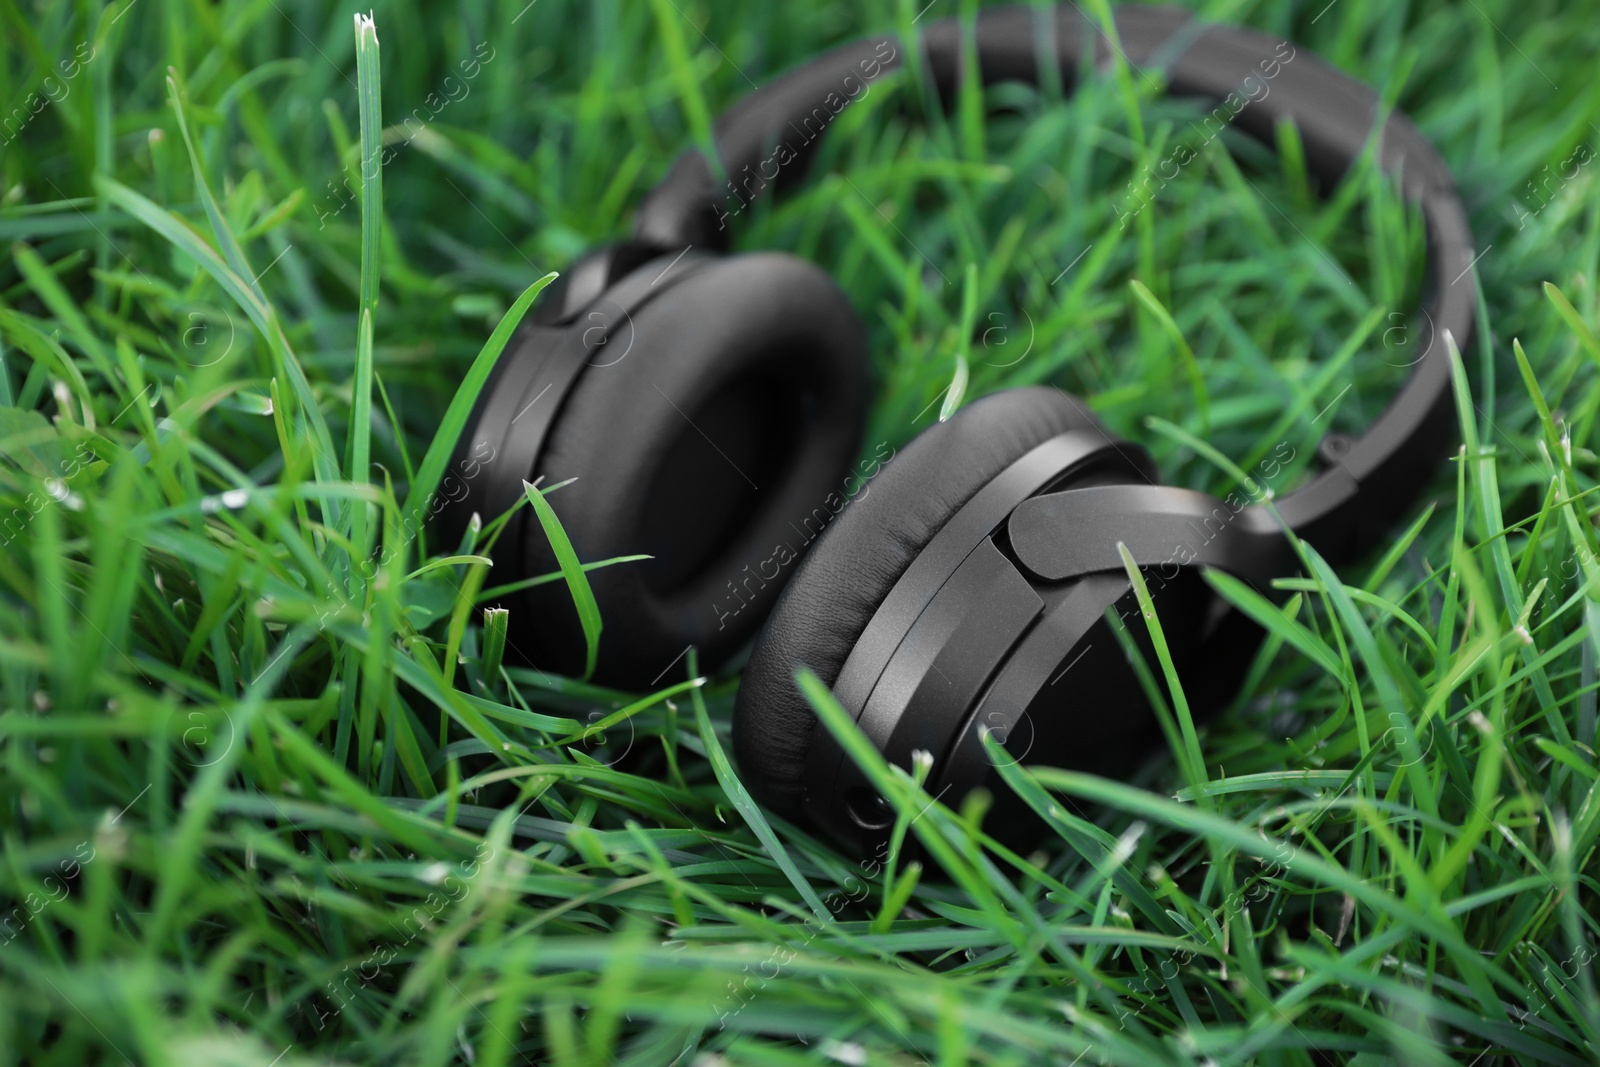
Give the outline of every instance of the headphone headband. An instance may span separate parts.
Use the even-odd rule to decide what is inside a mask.
[[[1063,85],[1074,84],[1091,45],[1097,69],[1109,64],[1115,47],[1134,67],[1162,69],[1170,95],[1242,101],[1249,79],[1271,78],[1270,91],[1234,108],[1233,125],[1270,146],[1280,121],[1296,125],[1310,172],[1330,188],[1357,162],[1382,117],[1376,162],[1422,210],[1428,241],[1428,277],[1422,304],[1409,326],[1408,336],[1427,339],[1410,378],[1374,424],[1357,439],[1331,434],[1318,446],[1323,472],[1275,505],[1286,523],[1336,563],[1376,541],[1426,483],[1453,441],[1454,409],[1447,352],[1438,339],[1447,331],[1463,349],[1472,337],[1476,314],[1473,244],[1465,213],[1443,160],[1404,114],[1384,111],[1375,91],[1272,35],[1235,27],[1199,24],[1178,8],[1129,6],[1115,10],[1116,45],[1074,6],[1053,8],[988,7],[977,16],[971,34],[982,82],[1038,82],[1044,46],[1052,45]],[[713,136],[726,182],[719,181],[699,149],[685,151],[640,206],[634,230],[639,241],[661,248],[728,248],[728,218],[751,197],[801,176],[830,120],[870,82],[903,64],[902,45],[895,37],[874,37],[846,44],[756,90],[717,119]],[[920,36],[922,68],[944,99],[952,96],[963,69],[963,27],[954,19],[932,23]]]

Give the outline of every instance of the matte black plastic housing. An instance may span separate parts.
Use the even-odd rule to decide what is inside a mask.
[[[921,610],[876,613],[834,685],[836,696],[889,761],[909,769],[918,750],[933,759],[929,790],[954,799],[985,785],[1005,808],[991,821],[1002,841],[1024,848],[1038,831],[1038,821],[998,781],[982,735],[993,732],[1011,762],[1039,762],[1115,776],[1126,773],[1160,736],[1138,677],[1122,647],[1126,641],[1157,671],[1152,645],[1120,552],[1125,548],[1145,579],[1179,673],[1200,682],[1194,695],[1197,716],[1212,710],[1215,687],[1237,679],[1260,634],[1228,625],[1236,616],[1200,578],[1199,568],[1213,567],[1242,578],[1271,600],[1282,597],[1269,584],[1273,577],[1292,572],[1297,561],[1280,527],[1260,505],[1232,506],[1204,493],[1152,484],[1153,467],[1143,450],[1094,429],[1059,435],[1018,460],[951,518],[889,596]],[[806,815],[854,851],[869,855],[886,845],[890,811],[829,734],[814,736],[808,759]]]

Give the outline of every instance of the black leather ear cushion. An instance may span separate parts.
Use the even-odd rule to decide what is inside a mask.
[[[791,527],[843,488],[865,424],[868,361],[864,331],[848,299],[821,269],[792,255],[759,253],[718,259],[676,278],[658,262],[640,269],[664,274],[655,284],[665,288],[614,328],[566,397],[536,467],[546,486],[576,477],[548,498],[584,564],[640,553],[655,557],[587,571],[604,623],[595,680],[627,688],[645,688],[662,677],[693,643],[705,668],[714,667],[749,640],[794,567],[774,562],[777,545],[798,540]],[[538,666],[576,675],[584,665],[584,636],[565,582],[535,587],[512,606],[512,641]],[[525,575],[553,573],[558,565],[539,523],[530,516],[523,541]]]
[[[945,422],[930,427],[892,457],[816,541],[784,591],[744,670],[733,719],[734,748],[744,782],[763,803],[786,816],[797,814],[806,752],[818,720],[792,679],[795,669],[804,664],[831,686],[866,625],[911,562],[952,515],[996,475],[1039,444],[1069,430],[1099,426],[1082,402],[1054,388],[1029,387],[992,394],[965,406]]]

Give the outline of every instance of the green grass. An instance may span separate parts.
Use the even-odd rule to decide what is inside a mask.
[[[1458,362],[1464,450],[1388,546],[1337,574],[1312,553],[1284,611],[1217,577],[1271,632],[1232,709],[1196,735],[1172,698],[1175,747],[1126,784],[1043,767],[1005,776],[1057,833],[1036,855],[1015,856],[984,836],[982,796],[953,811],[867,750],[813,678],[814,702],[946,876],[890,856],[859,865],[752,804],[727,753],[736,672],[703,678],[688,656],[650,694],[625,694],[527,669],[477,606],[498,584],[482,555],[500,516],[463,544],[437,544],[422,527],[474,394],[539,283],[587,246],[622,234],[641,192],[748,87],[855,33],[911,29],[923,3],[463,2],[454,10],[381,2],[359,57],[353,11],[293,0],[0,5],[0,362],[0,1064],[628,1063],[1588,1064],[1600,1057],[1597,715],[1600,583],[1595,514],[1600,367],[1597,26],[1589,10],[1551,0],[1206,0],[1201,12],[1283,33],[1367,81],[1417,118],[1454,167],[1476,231],[1484,328]],[[1369,169],[1315,203],[1296,154],[1214,142],[1123,229],[1127,182],[1189,135],[1197,115],[1124,68],[1060,103],[1061,86],[993,91],[1011,109],[987,118],[975,92],[930,121],[914,80],[881,83],[840,117],[803,192],[739,216],[741,247],[782,247],[827,266],[855,301],[873,337],[876,400],[864,450],[900,444],[961,401],[1006,386],[1048,381],[1084,396],[1111,426],[1150,445],[1173,483],[1222,490],[1247,473],[1281,494],[1302,474],[1322,433],[1364,425],[1415,358],[1400,318],[1420,283],[1420,231]],[[583,602],[591,560],[564,559],[560,580]],[[561,491],[543,485],[538,518],[558,540]],[[936,0],[928,19],[972,6]]]

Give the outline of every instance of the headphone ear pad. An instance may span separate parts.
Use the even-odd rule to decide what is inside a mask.
[[[662,289],[632,311],[590,360],[563,403],[536,466],[546,486],[576,478],[549,498],[581,562],[590,563],[641,553],[653,559],[607,565],[587,572],[604,624],[595,678],[612,685],[640,689],[654,684],[693,644],[707,667],[714,667],[750,640],[791,569],[770,564],[777,544],[796,540],[791,526],[843,485],[863,431],[868,393],[866,339],[859,318],[839,287],[819,267],[791,255],[755,253],[671,266],[665,258],[642,266]],[[530,589],[511,606],[512,638],[537,664],[567,674],[582,673],[585,638],[565,583],[556,581]],[[560,568],[537,522],[528,522],[521,556],[524,576],[552,574]]]
[[[904,571],[952,515],[1004,469],[1046,440],[1071,430],[1101,427],[1081,401],[1053,388],[1029,387],[992,394],[967,405],[945,422],[932,425],[898,453],[879,458],[882,467],[812,546],[784,591],[745,668],[733,716],[733,741],[745,784],[765,805],[789,817],[798,816],[806,756],[816,723],[815,714],[794,682],[794,671],[805,665],[831,687],[856,641]]]

